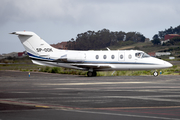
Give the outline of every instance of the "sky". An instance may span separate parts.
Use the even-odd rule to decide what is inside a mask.
[[[76,38],[77,34],[83,33],[89,30],[94,31],[101,30],[105,28],[111,31],[138,32],[142,34],[147,38],[153,39],[151,38],[160,31],[170,28],[172,26],[173,28],[180,25],[180,0],[0,0],[0,54],[14,52],[21,52],[25,50],[19,40],[17,36],[8,34],[15,31],[30,31],[34,32],[42,38],[49,44],[54,44],[59,43],[63,41],[68,41],[72,38]]]

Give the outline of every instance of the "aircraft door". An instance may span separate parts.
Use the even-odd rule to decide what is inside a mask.
[[[119,52],[118,55],[118,60],[120,61],[124,61],[125,59],[125,53],[123,52]]]

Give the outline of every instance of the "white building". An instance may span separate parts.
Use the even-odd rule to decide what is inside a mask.
[[[171,55],[171,53],[169,52],[157,52],[156,51],[155,56],[162,56],[167,55]]]

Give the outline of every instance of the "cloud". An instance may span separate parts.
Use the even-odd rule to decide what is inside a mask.
[[[19,50],[22,45],[14,40],[15,36],[11,36],[7,33],[17,30],[28,30],[36,32],[39,36],[44,38],[50,43],[57,43],[62,41],[70,40],[71,38],[75,38],[77,34],[91,30],[97,31],[105,28],[111,31],[126,31],[124,32],[134,31],[139,32],[151,39],[153,35],[158,33],[158,31],[166,29],[170,27],[170,26],[175,27],[179,25],[180,17],[179,15],[180,11],[180,0],[116,0],[0,0],[0,32],[1,34],[0,38],[1,52],[12,51],[21,51],[25,49]],[[12,43],[12,41],[14,42],[11,47],[7,48],[8,44]],[[16,46],[13,45],[16,44]]]
[[[37,0],[15,0],[17,1],[11,0],[3,0],[5,1],[1,1],[1,5],[0,8],[2,12],[1,12],[0,16],[6,21],[17,21],[15,22],[30,21],[38,20],[42,19],[51,18],[53,17],[54,20],[55,16],[57,16],[57,12],[59,14],[63,14],[62,7],[59,6],[59,5],[61,1],[57,2],[58,1],[50,2],[50,0],[43,1],[41,0],[35,1]]]
[[[111,0],[113,1],[105,0],[75,0],[45,0],[47,1],[41,0],[4,0],[0,2],[0,10],[1,24],[9,21],[22,22],[46,21],[56,21],[65,23],[70,24],[81,25],[88,24],[92,25],[95,24],[98,26],[104,26],[108,24],[111,24],[115,26],[120,25],[125,25],[136,26],[150,24],[154,23],[155,21],[159,21],[160,19],[165,17],[169,15],[173,16],[176,19],[180,10],[179,6],[179,1],[175,0],[176,1],[162,0],[157,1],[153,0],[149,1],[139,0],[133,1],[135,0]]]
[[[180,4],[179,0],[153,0],[149,1],[145,0],[89,0],[45,0],[47,1],[41,0],[0,0],[0,26],[4,25],[9,22],[13,22],[21,24],[27,23],[40,22],[46,23],[50,22],[55,23],[58,25],[65,25],[60,27],[69,26],[76,29],[85,28],[95,30],[106,28],[112,30],[112,31],[116,30],[120,30],[128,32],[129,31],[135,31],[147,33],[154,29],[154,28],[159,26],[159,28],[163,29],[170,26],[177,26],[180,19],[179,13],[180,11]],[[150,31],[144,31],[149,30]]]

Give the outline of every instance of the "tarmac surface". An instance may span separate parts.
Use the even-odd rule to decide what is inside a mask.
[[[61,74],[37,73],[31,73],[30,77],[28,76],[28,72],[10,71],[0,71],[0,120],[72,120],[119,120],[119,119],[126,120],[124,119],[133,120],[180,120],[180,76],[160,76],[156,77],[152,76],[120,76],[98,77],[91,77],[68,75]]]

